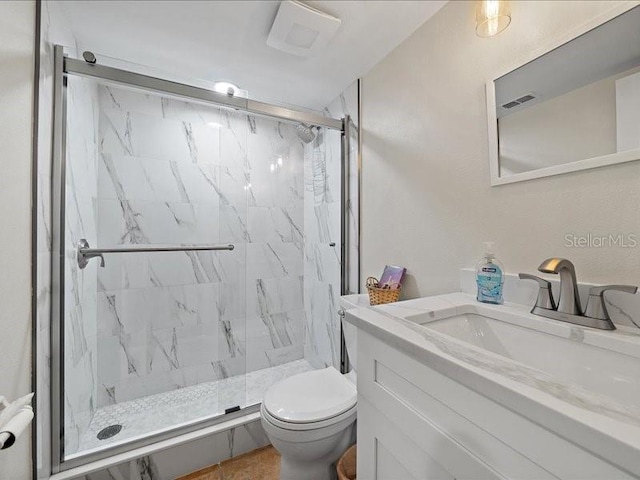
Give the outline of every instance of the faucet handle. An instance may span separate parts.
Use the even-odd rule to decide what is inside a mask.
[[[603,296],[604,292],[610,290],[615,290],[633,294],[637,293],[638,287],[626,285],[606,285],[604,286],[590,287],[588,300],[584,315],[584,316],[597,319],[606,320],[610,320],[610,319]]]
[[[602,296],[605,291],[610,290],[622,291],[623,292],[633,294],[637,293],[638,288],[637,286],[623,285],[605,285],[603,286],[598,286],[590,288],[589,292],[589,296]]]
[[[523,280],[532,280],[537,282],[539,286],[538,294],[534,308],[538,307],[543,308],[549,310],[556,310],[556,306],[554,301],[550,282],[544,279],[537,276],[525,273],[520,273],[519,278]]]

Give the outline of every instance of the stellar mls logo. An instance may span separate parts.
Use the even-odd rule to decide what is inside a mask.
[[[638,246],[638,236],[635,234],[621,234],[623,233],[604,235],[595,235],[590,233],[585,235],[577,235],[568,233],[564,237],[565,242],[564,245],[567,248],[634,248]]]

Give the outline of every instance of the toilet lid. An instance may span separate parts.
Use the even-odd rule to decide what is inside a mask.
[[[329,367],[325,369],[301,373],[279,382],[270,387],[264,395],[263,406],[273,416],[284,421],[294,423],[302,423],[317,422],[331,418],[341,414],[356,404],[357,394],[355,386],[333,367]]]

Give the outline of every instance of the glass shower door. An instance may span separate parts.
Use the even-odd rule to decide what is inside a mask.
[[[246,237],[248,188],[246,175],[247,119],[233,111],[70,76],[67,88],[67,148],[65,189],[64,332],[63,403],[65,461],[100,449],[134,441],[246,407]],[[234,250],[104,253],[104,267],[100,267],[100,258],[91,259],[84,269],[77,262],[78,243],[83,238],[94,248],[184,247],[191,245],[234,245]]]
[[[62,172],[55,176],[61,203],[53,234],[55,252],[61,242],[61,273],[55,256],[54,277],[59,279],[60,295],[53,293],[54,305],[53,391],[54,422],[60,420],[51,444],[61,447],[62,470],[218,422],[225,414],[240,415],[255,411],[268,387],[295,374],[329,366],[340,368],[341,355],[338,304],[341,292],[344,213],[342,136],[334,120],[331,128],[311,126],[212,105],[205,101],[188,100],[68,74],[63,98],[66,139]],[[110,249],[102,257],[78,258],[79,253],[99,254],[79,245],[84,240],[92,249]],[[63,334],[60,349],[56,350],[58,316]],[[223,250],[193,250],[192,246],[219,247]]]

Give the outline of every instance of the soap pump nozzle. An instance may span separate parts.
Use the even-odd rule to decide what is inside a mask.
[[[494,243],[495,242],[487,241],[482,243],[485,245],[485,258],[486,258],[490,260],[495,258],[495,253],[494,255],[493,248]]]

